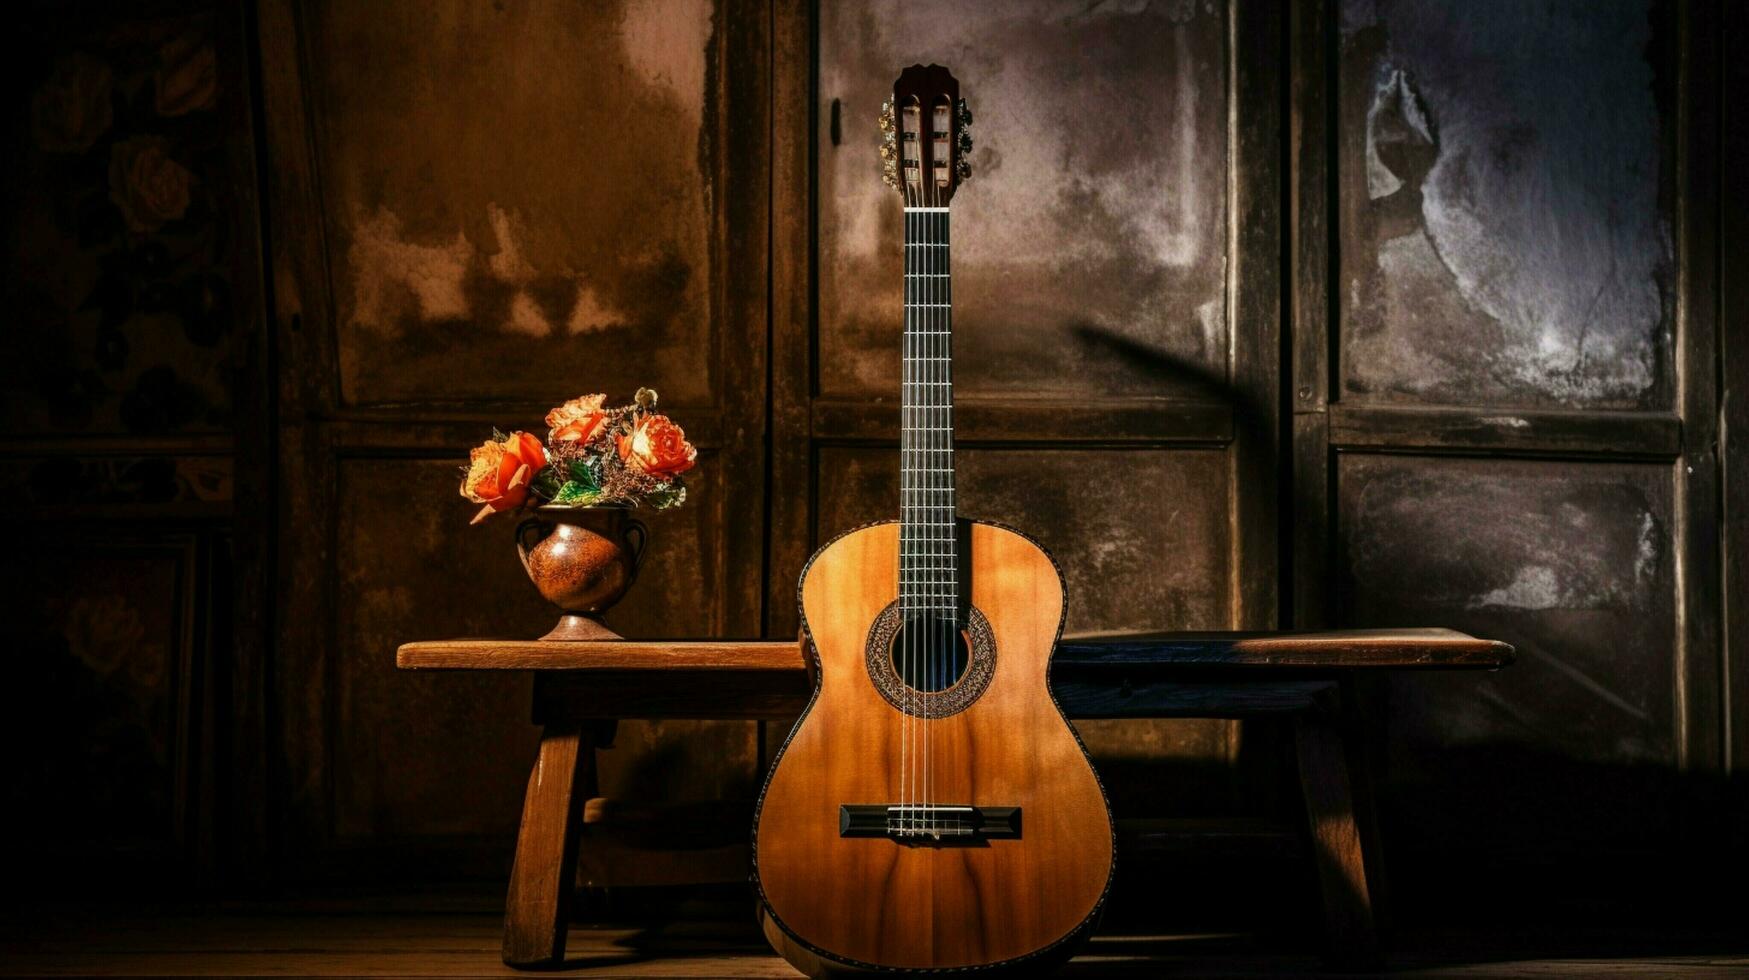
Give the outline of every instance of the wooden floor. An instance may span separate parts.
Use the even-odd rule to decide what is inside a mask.
[[[10,910],[0,928],[0,975],[63,976],[340,976],[395,977],[525,976],[774,978],[798,976],[767,950],[748,919],[691,916],[663,925],[575,928],[570,935],[571,960],[563,971],[519,975],[499,963],[500,919],[489,898],[477,896],[353,896],[258,903],[188,904],[154,910],[131,905],[48,905]],[[1555,940],[1505,936],[1491,929],[1486,935],[1457,933],[1399,936],[1387,972],[1399,976],[1749,976],[1749,936],[1724,939],[1600,931],[1592,937],[1564,934]],[[1233,934],[1139,936],[1102,935],[1061,974],[1066,977],[1249,977],[1324,974],[1316,957],[1290,942]]]

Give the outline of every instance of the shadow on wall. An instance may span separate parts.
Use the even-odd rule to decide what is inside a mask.
[[[1334,537],[1371,536],[1335,549],[1338,607],[1329,611],[1336,626],[1442,625],[1513,642],[1520,662],[1502,673],[1369,678],[1361,693],[1377,777],[1387,871],[1406,907],[1483,920],[1511,912],[1584,919],[1607,907],[1640,915],[1709,916],[1699,897],[1730,881],[1721,845],[1742,856],[1749,829],[1730,825],[1725,814],[1746,812],[1744,785],[1677,769],[1665,659],[1623,656],[1622,650],[1654,649],[1674,617],[1669,557],[1648,543],[1663,541],[1662,515],[1669,511],[1647,466],[1535,476],[1524,461],[1476,459],[1450,464],[1472,501],[1459,516],[1482,525],[1443,548],[1428,549],[1426,534],[1440,519],[1417,508],[1452,508],[1438,489],[1407,479],[1390,499],[1401,519],[1379,520],[1340,510],[1352,527],[1330,527]],[[1080,342],[1117,354],[1179,390],[1231,406],[1238,429],[1264,446],[1271,413],[1215,372],[1088,324],[1070,328]],[[1246,738],[1239,765],[1270,765],[1280,741]],[[1528,535],[1561,560],[1519,567],[1518,538]],[[1357,485],[1372,474],[1362,467],[1350,475]]]

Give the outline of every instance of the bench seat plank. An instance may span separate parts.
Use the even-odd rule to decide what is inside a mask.
[[[1430,669],[1495,669],[1512,663],[1512,646],[1445,629],[1401,629],[1271,633],[1233,632],[1117,634],[1064,637],[1053,662],[1056,669],[1157,668],[1267,668],[1315,671]],[[779,674],[806,670],[803,655],[796,641],[744,640],[613,640],[578,642],[549,642],[534,640],[467,639],[412,642],[397,650],[397,666],[404,669],[450,670],[774,672]]]

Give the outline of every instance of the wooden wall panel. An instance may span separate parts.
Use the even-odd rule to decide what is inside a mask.
[[[716,280],[720,275],[713,209],[726,193],[717,183],[719,93],[712,69],[720,55],[717,8],[708,0],[671,0],[661,3],[549,4],[308,4],[309,77],[337,313],[341,395],[345,404],[523,401],[536,392],[559,401],[581,386],[623,393],[650,384],[676,405],[708,404],[721,378],[717,357]],[[592,357],[585,381],[577,367]]]
[[[1426,743],[1419,765],[1436,765],[1438,746],[1473,747],[1510,742],[1577,763],[1666,766],[1674,762],[1676,661],[1674,501],[1670,467],[1664,464],[1607,464],[1424,458],[1346,454],[1340,458],[1338,495],[1344,622],[1371,627],[1426,622],[1513,642],[1520,658],[1512,669],[1475,678],[1402,678],[1392,686],[1392,736]]]
[[[1023,449],[957,448],[956,494],[960,516],[1006,523],[1037,539],[1058,562],[1070,597],[1065,631],[1226,628],[1229,576],[1227,462],[1222,451]],[[898,448],[825,447],[818,456],[819,541],[861,524],[898,516]]]
[[[1340,461],[1338,499],[1343,623],[1361,626],[1420,624],[1448,626],[1514,643],[1519,662],[1496,675],[1393,677],[1372,702],[1383,727],[1383,810],[1396,848],[1411,863],[1446,862],[1453,846],[1491,868],[1531,853],[1550,861],[1591,848],[1639,850],[1675,847],[1682,802],[1678,781],[1680,651],[1674,485],[1670,464],[1606,464],[1344,455]]]
[[[387,652],[411,637],[493,635],[516,623],[533,636],[552,615],[521,571],[508,525],[465,529],[464,502],[455,494],[454,460],[348,458],[337,467],[338,527],[335,555],[336,629],[333,649],[331,770],[334,774],[334,831],[338,837],[362,838],[515,831],[526,760],[531,757],[539,734],[528,722],[529,680],[511,675],[410,675],[396,670]]]
[[[1105,394],[1156,395],[1188,387],[1183,373],[1224,373],[1229,347],[1226,295],[1227,187],[1226,9],[1212,2],[1106,6],[1036,0],[1020,4],[822,3],[818,23],[819,391],[830,396],[896,395],[899,363],[893,352],[900,316],[900,212],[896,194],[879,181],[876,116],[898,70],[914,62],[939,62],[953,69],[974,113],[973,180],[955,197],[954,273],[958,393],[1081,396],[1083,378],[1095,378]],[[1126,345],[1158,356],[1156,362],[1123,356]]]
[[[1334,284],[1343,307],[1341,373],[1344,398],[1381,402],[1655,409],[1671,406],[1674,392],[1675,244],[1673,237],[1675,69],[1671,5],[1656,2],[1453,5],[1435,0],[1345,0],[1338,5],[1337,97],[1340,252]]]

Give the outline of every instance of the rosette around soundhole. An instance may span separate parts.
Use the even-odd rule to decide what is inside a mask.
[[[900,664],[907,651],[894,649],[903,641],[902,629],[905,625],[899,604],[895,601],[884,608],[871,627],[866,646],[865,662],[870,678],[885,700],[899,711],[915,717],[934,719],[949,717],[964,710],[977,700],[987,688],[993,676],[997,651],[992,629],[985,615],[975,607],[970,608],[963,626],[966,660],[963,672],[950,684],[938,690],[927,690],[907,682],[900,672]]]

